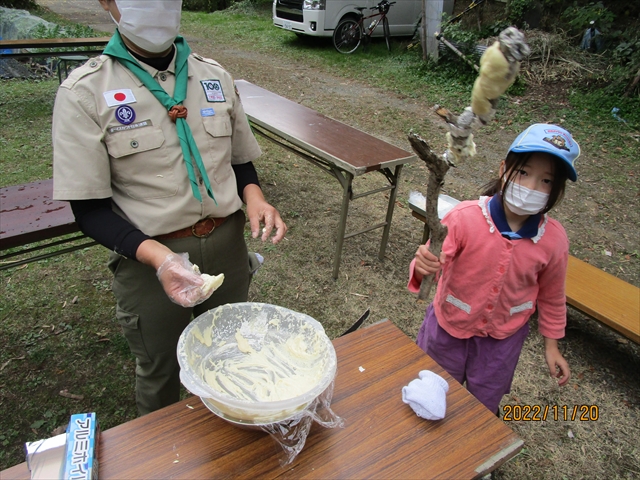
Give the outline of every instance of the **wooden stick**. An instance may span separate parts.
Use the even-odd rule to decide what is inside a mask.
[[[425,163],[430,172],[427,190],[425,211],[426,215],[426,221],[430,231],[430,242],[429,251],[439,258],[444,240],[447,234],[447,227],[441,224],[437,210],[439,193],[441,188],[444,183],[444,178],[449,168],[455,165],[445,157],[438,156],[420,136],[412,132],[408,137],[410,144],[415,152]],[[433,275],[423,276],[418,297],[418,301],[423,301],[427,299],[430,293],[433,282]]]

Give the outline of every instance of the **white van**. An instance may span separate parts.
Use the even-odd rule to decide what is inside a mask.
[[[306,35],[326,37],[331,37],[338,23],[344,18],[350,16],[358,19],[358,11],[355,7],[367,7],[363,12],[366,16],[374,13],[370,8],[378,4],[380,0],[273,0],[273,22],[275,26],[291,31],[299,35]],[[422,0],[394,0],[397,2],[389,9],[388,17],[391,36],[409,36],[413,35],[422,11]],[[374,35],[383,36],[382,23],[374,30]]]

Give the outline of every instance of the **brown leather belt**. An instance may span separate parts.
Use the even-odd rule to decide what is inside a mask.
[[[228,217],[222,218],[216,218],[208,217],[199,221],[193,225],[173,232],[156,236],[155,238],[160,240],[184,238],[192,236],[200,238],[206,238],[218,227],[224,223]]]

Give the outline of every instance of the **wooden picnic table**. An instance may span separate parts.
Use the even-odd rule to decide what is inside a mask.
[[[331,409],[345,421],[345,428],[326,429],[314,424],[303,449],[289,466],[279,466],[279,447],[266,433],[241,429],[226,422],[209,411],[197,397],[192,397],[160,410],[102,432],[99,447],[99,479],[148,478],[310,478],[325,479],[378,478],[383,479],[478,478],[493,470],[519,452],[524,444],[508,426],[482,405],[391,322],[383,321],[333,340],[339,363]],[[433,371],[448,380],[447,411],[444,420],[432,421],[421,419],[401,400],[401,389],[425,369]],[[30,478],[26,462],[0,472],[2,480]]]
[[[0,40],[0,58],[10,58],[41,57],[75,55],[99,55],[110,40],[110,37],[88,37],[86,38],[61,38],[39,39]],[[22,51],[26,49],[40,49],[40,52]],[[66,49],[62,51],[54,51],[54,49]],[[98,50],[94,47],[100,47]]]
[[[321,114],[312,109],[299,104],[244,80],[237,80],[236,84],[246,113],[256,132],[319,167],[339,181],[342,187],[342,199],[333,269],[333,277],[337,279],[344,240],[351,237],[379,228],[383,229],[379,255],[380,260],[384,259],[394,209],[401,170],[404,165],[416,161],[417,156],[369,134]],[[349,205],[353,199],[388,191],[389,197],[384,221],[370,226],[363,230],[346,234],[346,228]],[[371,172],[380,172],[388,182],[384,187],[353,194],[353,178]]]
[[[53,200],[53,179],[48,179],[27,184],[0,188],[0,251],[11,249],[39,242],[49,241],[46,243],[0,255],[0,270],[6,269],[97,244],[92,241],[81,243],[75,241],[86,238],[79,230],[68,202]],[[51,253],[32,256],[24,258],[25,256],[52,246],[74,243],[74,245]],[[8,260],[18,256],[21,260]],[[64,238],[56,240],[59,236]]]

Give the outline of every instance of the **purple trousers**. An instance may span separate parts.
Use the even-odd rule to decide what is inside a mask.
[[[438,323],[432,303],[427,309],[425,317],[416,340],[419,347],[424,351],[461,384],[467,383],[465,388],[492,412],[497,413],[502,396],[509,393],[520,353],[529,331],[528,323],[510,337],[501,340],[490,337],[480,337],[476,336],[466,339],[458,339],[447,333]]]

